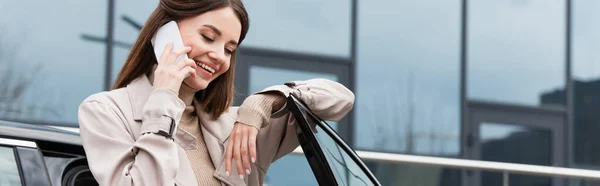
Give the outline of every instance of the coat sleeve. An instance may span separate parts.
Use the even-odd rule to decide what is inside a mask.
[[[103,93],[92,95],[82,102],[79,108],[78,118],[80,126],[80,133],[90,168],[99,185],[108,186],[117,185],[121,186],[132,185],[175,185],[175,178],[179,164],[177,145],[173,140],[160,135],[146,133],[165,129],[168,133],[172,120],[162,115],[167,115],[179,119],[185,105],[177,97],[175,93],[164,90],[154,90],[143,109],[143,114],[141,132],[142,133],[136,141],[127,126],[127,121],[117,106]]]
[[[343,85],[339,83],[325,79],[311,79],[304,81],[297,81],[289,82],[284,85],[278,85],[267,88],[260,92],[278,92],[283,96],[287,97],[290,93],[295,95],[301,99],[313,113],[325,120],[338,121],[346,115],[353,107],[355,98],[353,93]],[[293,151],[299,144],[296,134],[296,123],[293,117],[284,104],[284,106],[273,114],[267,127],[261,129],[257,138],[257,151],[260,153],[258,158],[260,162],[257,163],[265,168],[272,162]]]

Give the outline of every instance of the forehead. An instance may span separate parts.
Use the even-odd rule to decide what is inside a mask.
[[[241,23],[236,14],[234,10],[230,7],[224,7],[222,8],[216,9],[202,14],[197,16],[184,19],[183,22],[185,22],[192,25],[193,27],[198,29],[204,27],[204,25],[211,25],[215,27],[222,32],[222,36],[229,41],[232,40],[237,42],[240,36],[241,32]]]

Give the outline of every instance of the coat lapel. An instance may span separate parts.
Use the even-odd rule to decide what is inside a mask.
[[[225,172],[224,159],[226,142],[235,123],[237,110],[236,108],[232,108],[226,113],[215,119],[207,113],[203,111],[198,102],[194,98],[194,105],[201,124],[201,128],[205,142],[207,148],[213,164],[216,170],[213,175],[222,182],[229,185],[242,186],[246,185],[245,181],[238,177],[238,174],[235,168],[235,164],[232,165],[232,172],[228,177]],[[143,106],[147,101],[152,91],[152,86],[147,76],[144,75],[137,78],[127,85],[127,89],[132,107],[134,120],[141,121],[143,114]],[[196,148],[196,139],[190,134],[184,130],[179,130],[179,127],[174,137],[175,140],[182,148],[187,150]]]
[[[237,115],[231,113],[237,113],[237,108],[230,108],[229,111],[225,113],[218,118],[214,118],[209,114],[203,111],[198,102],[194,98],[194,106],[195,104],[197,114],[201,123],[201,128],[207,149],[210,155],[212,162],[215,167],[215,171],[214,176],[221,181],[230,185],[241,186],[246,185],[245,181],[239,178],[237,171],[235,168],[235,164],[232,164],[232,171],[229,176],[226,174],[224,158],[226,145],[230,134],[233,128]]]

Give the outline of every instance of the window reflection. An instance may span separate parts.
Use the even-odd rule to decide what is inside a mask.
[[[600,60],[600,25],[596,19],[600,14],[597,10],[600,6],[600,1],[572,1],[572,41],[571,45],[572,49],[572,56],[571,60],[573,69],[574,90],[573,111],[574,116],[573,125],[573,139],[572,144],[574,148],[574,163],[586,168],[595,167],[594,169],[599,169],[600,163],[600,136],[596,134],[600,129],[600,116],[598,112],[600,109]],[[597,184],[588,184],[591,185],[599,185]]]
[[[321,147],[334,174],[339,185],[358,186],[365,186],[374,185],[367,175],[350,156],[343,150],[341,146],[334,141],[332,136],[328,135],[321,126],[317,125],[318,126],[314,129],[315,135]]]
[[[158,5],[159,0],[129,0],[123,1],[117,0],[115,3],[114,37],[113,56],[112,82],[114,82],[124,63],[131,47],[139,35],[140,28]]]
[[[460,93],[460,15],[461,0],[421,0],[417,1],[405,0],[372,0],[368,1],[359,1],[358,24],[356,81],[355,128],[355,143],[359,149],[393,152],[446,156],[458,156],[460,144]]]
[[[14,151],[13,148],[2,146],[0,146],[0,185],[5,186],[21,186],[21,181],[19,173],[19,170],[17,166],[17,162],[14,155]]]
[[[243,1],[250,17],[252,27],[249,31],[243,45],[248,46],[288,51],[301,52],[347,57],[350,56],[350,43],[351,39],[350,34],[351,1],[347,0],[263,0],[259,1]]]
[[[0,82],[0,119],[54,122],[76,125],[77,115],[77,108],[82,100],[93,93],[103,90],[105,58],[105,46],[103,42],[97,42],[105,37],[106,13],[107,1],[87,1],[78,3],[62,0],[54,1],[2,1],[0,7]]]
[[[552,166],[552,133],[548,130],[534,129],[518,125],[484,122],[480,124],[481,160],[488,161],[516,163]],[[520,186],[537,185],[551,185],[552,181],[550,177],[525,175],[510,175],[510,185]],[[502,173],[492,172],[483,172],[481,175],[481,185],[498,186],[502,186]]]
[[[468,21],[467,66],[468,70],[467,93],[470,99],[504,102],[536,106],[563,106],[560,101],[541,103],[541,96],[565,87],[565,0],[525,1],[483,1],[473,0],[468,2]],[[552,99],[564,99],[564,92]]]
[[[61,185],[63,174],[66,170],[65,169],[69,163],[70,163],[77,158],[75,158],[66,156],[55,155],[50,153],[44,153],[44,160],[50,180],[53,185]]]
[[[317,118],[304,107],[300,105],[299,107],[300,114],[303,115],[304,121],[308,124],[312,134],[316,138],[320,151],[319,153],[323,153],[326,162],[319,162],[322,163],[327,163],[332,173],[336,180],[337,184],[342,185],[347,185],[366,186],[375,185],[375,183],[369,178],[367,170],[361,169],[360,161],[356,161],[352,158],[358,158],[358,156],[352,152],[349,148],[327,123]],[[312,149],[310,153],[316,153],[319,151],[315,152],[313,151],[317,149]],[[322,177],[327,175],[318,175]],[[307,136],[311,134],[303,134]]]
[[[289,154],[277,160],[269,167],[265,179],[265,185],[272,186],[299,186],[318,185],[318,184],[313,172],[310,167],[306,158],[303,154],[299,155],[293,154]]]

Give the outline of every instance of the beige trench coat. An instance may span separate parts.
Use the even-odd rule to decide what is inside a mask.
[[[185,105],[174,92],[165,90],[153,90],[147,76],[142,76],[131,82],[127,87],[91,95],[81,103],[78,115],[82,140],[91,171],[101,186],[137,185],[142,186],[161,185],[196,186],[197,182],[184,150],[197,148],[197,139],[183,130],[176,130],[173,141],[159,135],[148,134],[140,135],[146,132],[169,131],[172,120],[162,115],[172,116],[178,122],[184,109]],[[239,178],[235,167],[229,177],[225,172],[224,151],[237,116],[237,107],[232,107],[217,119],[213,119],[206,113],[197,108],[203,134],[210,157],[216,170],[213,175],[225,185],[244,186],[242,185],[257,186],[262,185],[266,173],[271,163],[294,150],[299,145],[295,130],[296,123],[285,107],[273,114],[268,126],[261,129],[257,137],[257,161],[252,166],[252,173],[243,180]],[[277,91],[287,96],[290,92],[300,97],[316,114],[324,119],[336,121],[340,119],[352,109],[354,101],[354,94],[341,84],[323,79],[313,79],[305,81],[297,81],[290,84],[269,87],[262,91]]]

